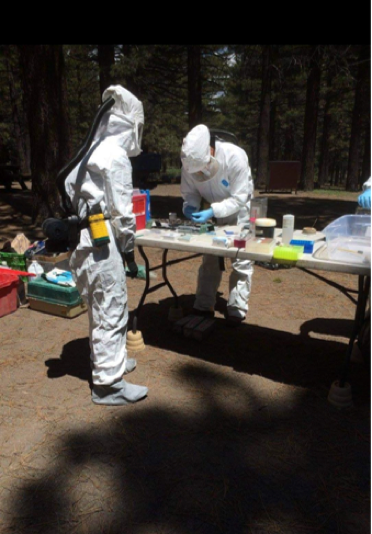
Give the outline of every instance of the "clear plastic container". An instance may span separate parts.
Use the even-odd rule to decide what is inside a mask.
[[[36,279],[40,279],[42,274],[44,273],[44,269],[43,268],[36,260],[32,260],[31,264],[28,268],[27,271],[36,275]]]
[[[326,240],[329,258],[338,261],[349,263],[370,263],[371,259],[371,215],[346,215],[337,219],[327,226],[323,231],[326,237]]]
[[[268,198],[266,197],[257,197],[259,198],[254,198],[251,200],[250,217],[257,218],[266,218],[267,216],[268,204]]]

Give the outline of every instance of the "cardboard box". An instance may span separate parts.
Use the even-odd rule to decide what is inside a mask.
[[[31,309],[58,316],[66,318],[73,318],[78,316],[87,311],[87,306],[83,303],[73,306],[67,306],[55,304],[48,302],[32,298],[29,298],[29,304]]]

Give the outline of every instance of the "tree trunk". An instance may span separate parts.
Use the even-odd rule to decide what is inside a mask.
[[[27,126],[27,122],[22,105],[21,99],[17,92],[14,74],[14,65],[15,55],[18,55],[18,51],[13,47],[4,47],[4,54],[6,61],[10,99],[12,115],[12,121],[15,141],[17,148],[17,153],[18,159],[15,163],[20,166],[20,172],[23,174],[30,174],[30,151],[29,136]]]
[[[268,184],[269,176],[269,154],[270,132],[270,111],[271,89],[271,45],[262,45],[262,77],[261,100],[258,136],[257,165],[257,187],[262,189]]]
[[[60,169],[68,162],[70,155],[70,142],[67,99],[64,70],[64,62],[62,45],[19,45],[22,82],[30,134],[31,164],[33,200],[33,211],[32,218],[33,222],[40,222],[47,217],[56,215],[60,213],[60,201],[56,183],[56,177]]]
[[[276,116],[277,104],[276,100],[271,101],[270,114],[270,128],[269,137],[270,137],[269,144],[269,161],[277,160],[277,141],[276,137],[277,135],[276,120]]]
[[[361,189],[364,183],[371,175],[371,134],[370,117],[370,113],[367,118],[370,119],[366,121],[365,142],[364,153],[363,158],[361,178],[359,185]]]
[[[328,182],[329,164],[329,152],[331,120],[330,108],[333,96],[333,93],[331,92],[332,74],[328,72],[327,81],[327,91],[325,99],[324,115],[323,126],[323,132],[321,144],[319,169],[318,182],[319,187],[322,188],[324,184]]]
[[[310,70],[307,81],[306,104],[304,126],[304,134],[301,167],[301,173],[300,188],[306,191],[311,191],[314,187],[315,147],[316,149],[316,135],[318,114],[319,96],[321,72],[319,64],[319,52],[317,47],[312,47],[311,51]]]
[[[351,129],[349,150],[348,169],[347,174],[346,189],[349,191],[358,191],[359,173],[359,148],[364,114],[367,108],[368,87],[370,82],[369,78],[370,66],[370,46],[365,45],[361,45],[357,78],[355,90],[355,95]]]
[[[201,49],[199,45],[191,45],[187,47],[187,64],[188,86],[188,99],[189,121],[189,128],[191,129],[202,122],[202,93],[201,70]]]
[[[99,67],[100,89],[101,96],[107,87],[113,84],[113,78],[112,80],[111,70],[115,62],[115,50],[114,45],[98,45],[98,61]]]

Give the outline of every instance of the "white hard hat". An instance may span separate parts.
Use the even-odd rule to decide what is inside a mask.
[[[211,156],[210,149],[210,133],[208,127],[202,124],[193,128],[184,139],[181,150],[181,158],[182,164],[186,171],[190,173],[196,173],[202,170],[210,161]]]

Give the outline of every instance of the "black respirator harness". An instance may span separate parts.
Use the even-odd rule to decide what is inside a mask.
[[[48,239],[46,241],[46,250],[50,252],[63,252],[67,250],[74,250],[79,242],[81,229],[90,227],[94,244],[96,246],[102,246],[110,242],[104,217],[99,204],[94,205],[88,212],[86,217],[80,218],[73,206],[71,201],[66,191],[65,184],[66,179],[71,171],[80,163],[89,150],[103,115],[112,107],[115,102],[115,98],[109,97],[100,107],[94,119],[91,127],[81,147],[77,153],[59,172],[56,180],[57,186],[61,199],[61,206],[64,212],[65,217],[61,219],[53,218],[48,218],[43,222],[42,227],[44,234]]]

